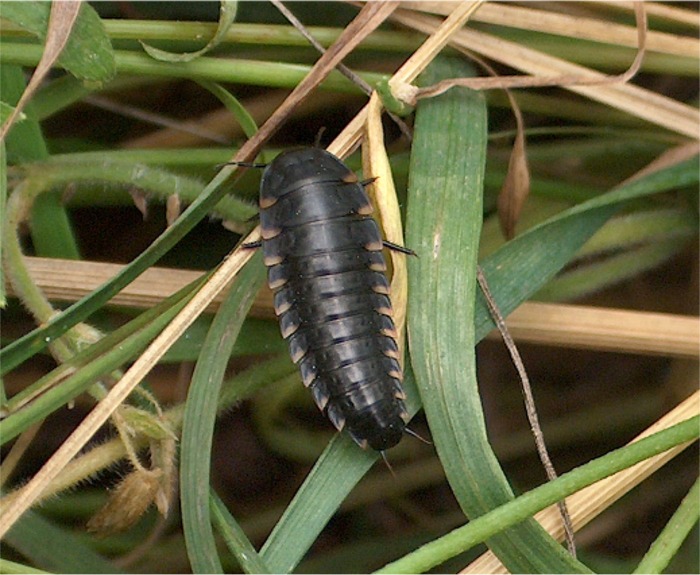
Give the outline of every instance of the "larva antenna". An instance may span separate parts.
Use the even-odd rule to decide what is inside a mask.
[[[424,438],[416,432],[411,429],[407,427],[404,429],[405,433],[411,436],[416,438],[422,442],[428,445],[432,445],[434,444],[430,441]]]

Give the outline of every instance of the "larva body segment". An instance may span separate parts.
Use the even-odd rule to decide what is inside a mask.
[[[293,361],[298,365],[305,385],[309,387],[318,406],[339,430],[345,429],[358,445],[381,451],[391,448],[401,440],[408,418],[401,384],[402,378],[385,269],[382,238],[378,226],[371,216],[372,208],[363,186],[352,171],[333,155],[321,149],[310,148],[282,153],[264,171],[260,192],[260,215],[265,263],[268,267],[268,281],[274,292],[275,309],[283,336],[287,340]]]

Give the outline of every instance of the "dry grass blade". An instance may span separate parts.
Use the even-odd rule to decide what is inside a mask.
[[[634,47],[638,44],[637,33],[634,27],[596,19],[557,13],[552,11],[505,3],[491,2],[484,5],[474,17],[474,21],[563,36],[567,38],[576,38],[629,47]],[[691,57],[700,53],[700,42],[694,38],[653,31],[647,33],[646,46],[648,51]],[[420,11],[442,15],[450,14],[451,2],[422,2],[415,7]],[[691,21],[697,26],[697,13],[679,8],[678,12],[685,22]],[[669,8],[649,2],[644,2],[646,13],[659,15],[657,8]]]
[[[363,165],[365,170],[364,177],[377,177],[372,186],[375,192],[373,195],[374,203],[378,211],[386,239],[396,244],[404,245],[400,211],[388,157],[384,144],[384,137],[381,120],[381,101],[375,92],[371,97],[368,107],[367,135],[363,149]],[[403,359],[403,352],[405,344],[405,332],[408,280],[407,273],[406,254],[400,254],[390,251],[393,273],[391,283],[391,294],[394,313],[394,321],[398,336],[399,348],[401,352],[399,357]]]
[[[590,521],[658,469],[692,444],[686,443],[659,455],[648,459],[612,476],[606,478],[572,495],[567,501],[575,528],[579,529]],[[700,392],[696,392],[661,419],[635,438],[634,442],[700,414]],[[506,569],[491,552],[487,552],[459,573],[507,573]],[[563,534],[556,507],[550,507],[538,513],[535,517],[551,535],[561,541]]]
[[[676,6],[670,6],[656,2],[645,2],[647,11],[650,14],[669,21],[688,25],[696,30],[700,27],[700,23],[697,12]],[[629,8],[623,3],[606,1],[607,4],[616,9],[626,10]],[[688,53],[698,53],[697,49]]]
[[[0,487],[7,487],[8,482],[19,465],[21,460],[33,442],[41,428],[42,423],[37,423],[30,427],[15,440],[12,446],[3,458],[2,462],[0,478]]]
[[[439,53],[452,39],[483,3],[482,1],[467,2],[453,10],[441,25],[431,30],[430,36],[426,41],[393,76],[388,82],[393,91],[404,84],[413,81],[420,73]]]
[[[444,80],[436,84],[415,90],[414,95],[408,103],[414,105],[416,100],[440,94],[455,86],[462,86],[476,90],[517,88],[550,87],[591,86],[608,84],[623,83],[630,81],[639,70],[644,58],[647,29],[647,19],[642,2],[635,2],[635,13],[637,20],[638,51],[631,65],[624,73],[614,76],[603,76],[599,78],[581,77],[573,75],[566,75],[551,77],[537,77],[505,76],[490,78],[456,78]]]
[[[507,317],[507,324],[516,341],[616,352],[649,354],[696,359],[700,356],[700,322],[697,317],[566,304],[526,302]],[[49,299],[72,302],[77,300],[98,287],[121,270],[122,265],[105,263],[29,257],[25,260],[33,280]],[[111,304],[142,308],[150,308],[201,276],[202,272],[197,271],[154,267],[146,271],[112,300]],[[274,318],[270,292],[265,289],[260,292],[250,314],[256,317]],[[205,310],[214,313],[223,296],[219,294]],[[392,235],[389,240],[401,243],[400,239]]]
[[[694,108],[656,93],[631,84],[613,84],[590,86],[566,86],[565,88],[696,140],[700,129],[700,112]],[[593,81],[602,80],[606,77],[598,72],[497,37],[489,34],[466,29],[456,32],[451,41],[457,47],[469,50],[534,76],[549,78],[557,76],[586,77]],[[440,20],[402,9],[396,11],[392,17],[396,21],[427,34],[432,34],[440,24]],[[396,97],[405,100],[399,86],[392,86]],[[407,93],[409,97],[415,89],[411,86]]]
[[[51,258],[27,257],[25,261],[33,281],[51,300],[71,302],[78,300],[97,288],[122,270],[124,266],[117,264]],[[202,276],[203,272],[199,271],[157,267],[152,267],[142,274],[109,302],[114,305],[120,305],[144,309],[150,308]],[[211,313],[215,311],[223,298],[221,294],[204,310]],[[259,316],[273,317],[271,308],[263,305],[257,312]]]
[[[577,305],[526,302],[507,317],[507,325],[516,340],[550,345],[626,353],[637,353],[696,359],[700,356],[700,321],[697,317],[683,316],[662,313],[644,312]]]
[[[74,0],[59,2],[53,2],[51,8],[43,54],[22,96],[11,114],[0,129],[0,141],[4,140],[7,133],[26,104],[34,94],[60,55],[67,43],[74,24],[79,14],[81,2]]]

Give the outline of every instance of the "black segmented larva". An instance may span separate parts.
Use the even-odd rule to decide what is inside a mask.
[[[260,188],[260,218],[264,256],[270,288],[274,291],[274,305],[283,337],[287,340],[292,359],[299,367],[304,384],[311,390],[315,402],[339,431],[345,429],[358,445],[383,451],[396,445],[403,435],[409,417],[403,401],[402,376],[382,249],[385,245],[404,251],[401,247],[383,242],[378,226],[371,216],[372,208],[364,187],[368,182],[359,182],[354,173],[331,153],[316,147],[282,153],[265,168]]]

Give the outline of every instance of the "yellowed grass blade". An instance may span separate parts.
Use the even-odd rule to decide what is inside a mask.
[[[518,6],[509,3],[489,2],[482,6],[474,16],[473,20],[497,25],[582,39],[629,47],[637,47],[637,32],[634,27],[592,18],[573,16],[541,9],[542,4],[537,8]],[[647,51],[683,56],[697,59],[700,52],[700,41],[694,38],[655,31],[648,31],[646,46]],[[413,5],[405,5],[420,11],[442,15],[448,14],[451,10],[451,2],[421,2]],[[646,11],[651,13],[652,9],[650,3],[645,2]]]
[[[697,359],[700,354],[700,318],[669,314],[594,307],[579,305],[527,302],[510,314],[506,322],[514,338],[519,341],[567,347],[671,356]]]
[[[691,316],[593,307],[579,305],[526,302],[507,317],[507,324],[516,340],[551,345],[619,352],[649,354],[696,359],[700,356],[700,319]],[[119,272],[124,266],[106,263],[30,257],[26,261],[29,272],[33,280],[49,299],[61,301],[76,301],[92,291]],[[112,304],[143,308],[150,308],[202,275],[200,271],[152,267],[111,300]],[[269,290],[265,289],[260,292],[250,314],[256,317],[274,318]],[[205,310],[215,312],[223,296],[219,294]],[[401,237],[391,235],[390,240],[401,244]],[[405,256],[399,255],[398,260],[405,260]]]
[[[651,91],[627,83],[590,86],[565,86],[566,89],[603,103],[688,137],[697,139],[700,132],[700,112],[694,108]],[[598,72],[500,38],[485,33],[464,29],[454,34],[450,42],[463,49],[469,50],[534,76],[548,77],[557,76],[574,76],[594,80],[604,80],[605,76]],[[432,34],[440,24],[440,20],[401,9],[392,14],[392,19],[427,34]],[[393,92],[396,97],[401,98],[401,90]]]
[[[656,2],[651,2],[645,1],[646,10],[648,14],[674,22],[687,25],[695,29],[700,29],[700,22],[697,11],[687,9],[676,6],[672,6]],[[622,10],[629,10],[632,2],[628,2],[606,1],[605,3],[612,7]]]
[[[26,257],[25,261],[32,280],[48,299],[54,301],[75,302],[96,289],[123,269],[124,265],[82,260],[70,260],[36,257]],[[143,309],[148,309],[193,281],[202,276],[204,272],[192,270],[180,270],[171,268],[151,267],[137,278],[109,302],[114,305],[121,305]],[[219,305],[212,304],[206,309],[210,312],[215,311]],[[15,295],[12,286],[8,285],[8,293]],[[220,295],[213,301],[220,302],[224,297]]]
[[[373,196],[374,205],[378,211],[386,239],[400,245],[404,245],[400,211],[388,156],[384,144],[384,136],[381,119],[382,105],[379,96],[374,91],[368,105],[368,117],[365,144],[363,148],[363,156],[364,178],[377,177],[372,186],[376,192]],[[390,251],[393,272],[391,282],[391,294],[395,326],[397,330],[400,355],[402,361],[405,342],[405,332],[408,286],[406,255]]]

